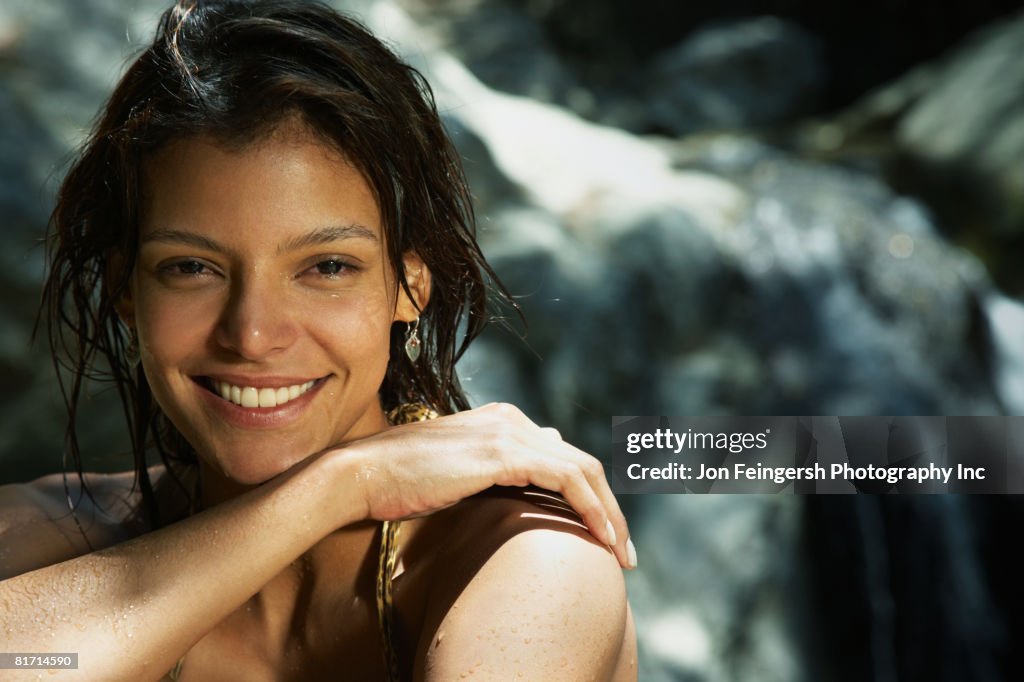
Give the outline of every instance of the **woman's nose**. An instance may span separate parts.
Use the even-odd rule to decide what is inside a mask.
[[[259,361],[291,346],[298,334],[293,315],[294,311],[287,303],[285,287],[255,273],[251,273],[246,277],[237,279],[232,283],[230,297],[217,326],[216,341],[222,347],[247,360]]]

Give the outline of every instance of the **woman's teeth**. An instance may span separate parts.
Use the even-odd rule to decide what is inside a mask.
[[[278,388],[265,388],[241,387],[217,380],[212,380],[213,386],[222,398],[242,407],[251,408],[263,408],[280,406],[300,396],[307,391],[314,385],[315,381],[308,381],[301,384]]]

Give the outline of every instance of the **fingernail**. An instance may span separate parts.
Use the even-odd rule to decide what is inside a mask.
[[[638,563],[637,560],[637,556],[635,547],[631,539],[627,539],[626,547],[627,551],[627,556],[630,567],[635,569]]]
[[[614,528],[611,523],[610,520],[606,520],[606,532],[609,539],[610,540],[609,544],[613,546],[617,544],[617,540],[616,535]]]

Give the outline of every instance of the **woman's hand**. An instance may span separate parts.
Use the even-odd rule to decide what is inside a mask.
[[[334,451],[353,471],[359,498],[365,502],[365,519],[392,520],[435,512],[492,486],[518,486],[535,485],[561,494],[583,519],[592,534],[613,550],[622,567],[635,567],[635,551],[628,540],[628,527],[598,460],[563,441],[555,429],[538,427],[513,405],[497,403],[437,419],[397,426]]]

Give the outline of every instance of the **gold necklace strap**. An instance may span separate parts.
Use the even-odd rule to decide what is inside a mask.
[[[397,542],[401,521],[384,521],[382,526],[376,590],[378,621],[385,661],[387,682],[399,682],[398,660],[393,641],[393,622],[394,614],[392,584],[396,559]]]
[[[184,661],[184,656],[180,658],[172,670],[168,674],[168,678],[173,681],[178,680]]]
[[[401,522],[397,520],[383,522],[381,536],[376,588],[379,627],[387,675],[386,682],[401,682],[397,653],[394,642],[394,629],[393,578],[397,556],[398,538]],[[396,425],[432,419],[438,416],[437,411],[423,403],[411,402],[401,404],[389,411],[387,417],[390,424]]]

